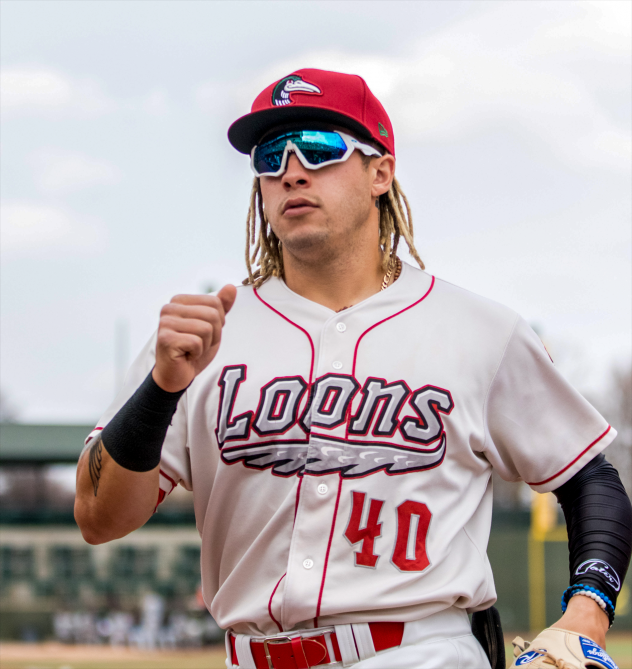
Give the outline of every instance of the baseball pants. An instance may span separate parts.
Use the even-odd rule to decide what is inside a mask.
[[[319,665],[319,669],[484,669],[491,669],[489,662],[481,646],[472,634],[468,616],[464,610],[453,607],[417,621],[406,623],[402,643],[399,647],[381,651],[376,654],[369,649],[364,649],[365,658],[346,658],[347,662],[340,662],[324,665]],[[232,664],[227,660],[227,669],[246,669]],[[358,632],[359,625],[354,625],[354,631]],[[365,643],[370,634],[364,636]],[[337,634],[343,630],[336,629]]]

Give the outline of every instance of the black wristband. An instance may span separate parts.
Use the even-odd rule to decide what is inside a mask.
[[[582,584],[594,588],[603,593],[611,600],[613,610],[630,562],[632,550],[632,506],[616,470],[602,455],[598,455],[581,470],[554,492],[563,509],[568,531],[569,549],[570,585]]]
[[[102,432],[102,444],[115,462],[126,469],[138,472],[150,471],[160,463],[162,446],[179,400],[187,389],[173,393],[165,391],[157,385],[150,373],[127,402],[104,428]]]

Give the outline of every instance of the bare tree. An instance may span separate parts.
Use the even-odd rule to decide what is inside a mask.
[[[624,367],[620,366],[613,367],[607,393],[603,396],[598,398],[594,397],[589,399],[600,411],[613,427],[617,430],[618,434],[615,440],[607,449],[605,454],[608,459],[618,470],[628,494],[632,494],[632,362]]]

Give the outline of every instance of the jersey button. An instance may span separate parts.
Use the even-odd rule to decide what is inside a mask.
[[[343,363],[339,361],[335,361],[332,363],[332,367],[337,370],[338,370],[342,369],[343,365]]]
[[[322,483],[320,484],[319,484],[317,488],[317,492],[321,495],[325,495],[328,491],[328,487],[326,484]]]
[[[303,567],[306,569],[311,569],[314,565],[314,564],[313,560],[308,558],[303,561]]]
[[[338,331],[342,333],[343,332],[346,330],[346,326],[344,323],[340,322],[338,324],[337,322],[336,328]]]

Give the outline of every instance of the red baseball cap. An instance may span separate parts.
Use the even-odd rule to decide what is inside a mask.
[[[250,113],[240,118],[231,125],[228,132],[229,142],[241,153],[248,154],[261,138],[270,130],[277,126],[304,121],[334,123],[365,137],[372,139],[394,156],[394,138],[391,122],[383,106],[370,90],[364,80],[359,76],[315,69],[301,69],[268,86],[255,100]]]

